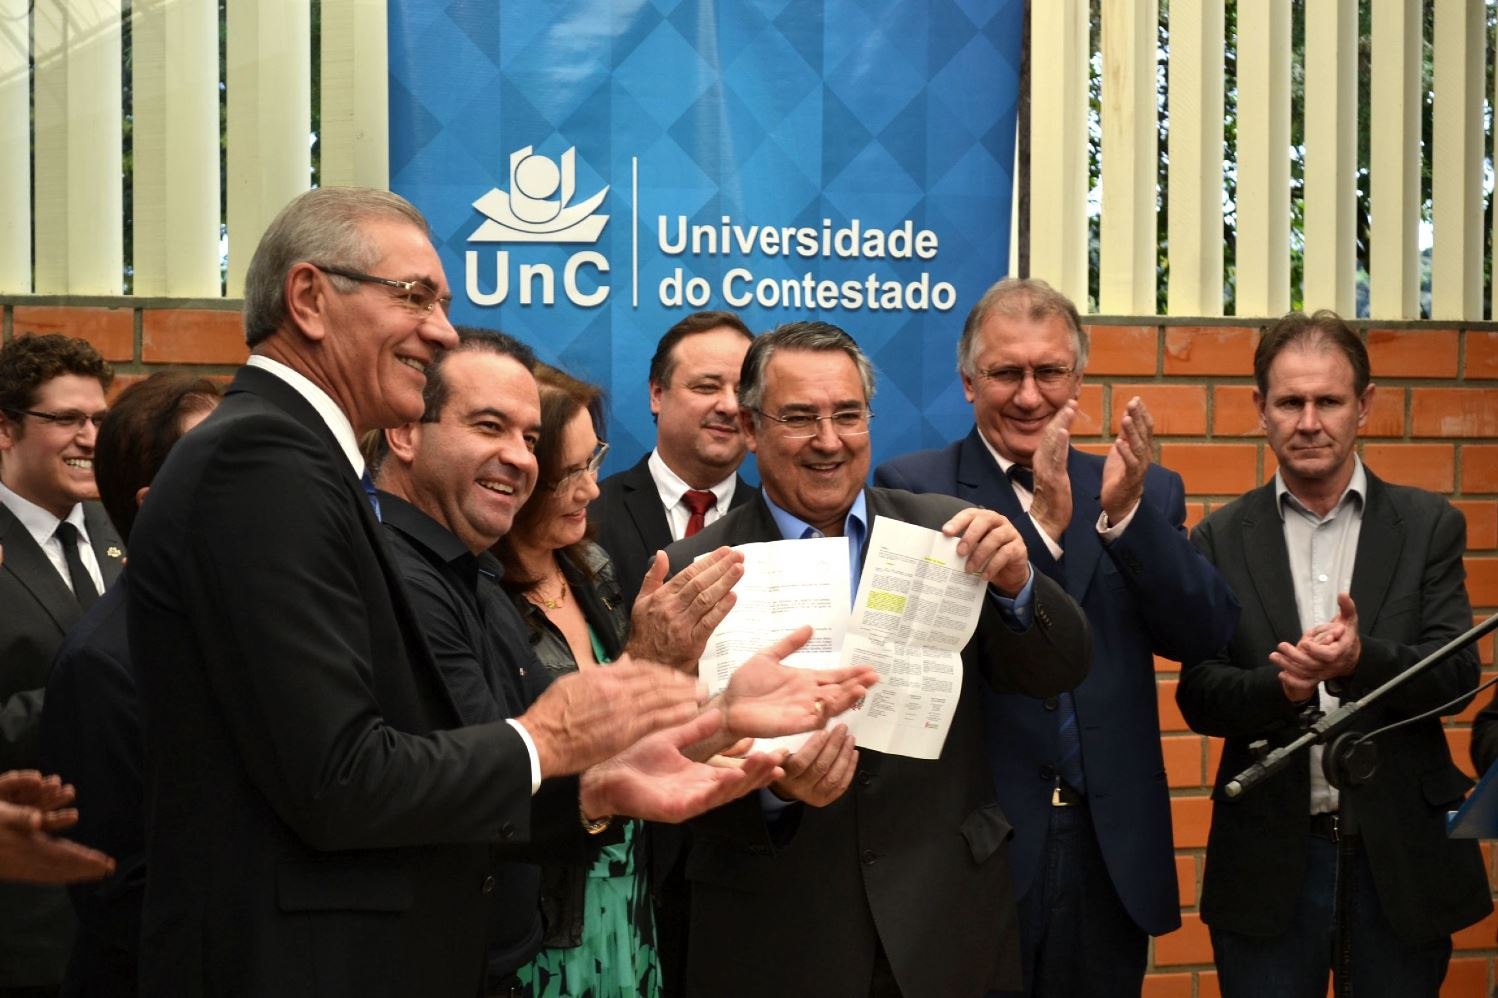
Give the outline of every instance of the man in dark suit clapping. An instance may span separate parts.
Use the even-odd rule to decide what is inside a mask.
[[[1363,697],[1470,627],[1473,617],[1464,585],[1465,522],[1441,495],[1384,482],[1362,463],[1354,448],[1374,398],[1368,353],[1359,336],[1333,312],[1291,313],[1267,330],[1256,349],[1254,401],[1279,466],[1273,480],[1212,513],[1194,530],[1193,541],[1222,572],[1244,603],[1243,621],[1228,648],[1185,666],[1176,697],[1193,730],[1226,739],[1218,772],[1201,898],[1202,917],[1209,927],[1224,996],[1323,995],[1330,971],[1348,949],[1351,994],[1405,998],[1437,996],[1452,952],[1451,933],[1484,917],[1492,908],[1483,859],[1475,842],[1447,838],[1445,817],[1472,785],[1451,758],[1437,711],[1455,713],[1480,678],[1477,652],[1469,645],[1363,709],[1347,731],[1401,724],[1377,739],[1378,766],[1369,779],[1337,788],[1325,777],[1321,747],[1314,748],[1234,801],[1223,794],[1224,784],[1256,760],[1255,741],[1274,749],[1302,735],[1308,714]]]
[[[1072,693],[1043,699],[984,691],[986,734],[997,797],[1016,826],[1012,854],[1024,944],[1025,994],[1063,998],[1137,994],[1142,986],[1149,937],[1180,926],[1169,800],[1159,734],[1154,655],[1177,660],[1211,654],[1227,640],[1237,620],[1238,604],[1215,569],[1192,548],[1184,529],[1184,491],[1181,476],[1152,463],[1152,422],[1141,399],[1130,400],[1106,458],[1070,448],[1070,434],[1087,360],[1087,339],[1073,303],[1041,281],[1003,280],[989,289],[966,319],[958,350],[958,370],[976,422],[970,434],[945,448],[906,455],[883,464],[874,472],[877,484],[948,494],[998,510],[1016,523],[1038,568],[1058,581],[1084,609],[1095,636],[1089,677]]]
[[[555,685],[522,717],[465,727],[427,648],[381,534],[378,506],[356,442],[363,432],[420,418],[428,365],[457,339],[446,317],[450,291],[423,217],[404,199],[378,190],[324,188],[303,194],[282,210],[261,239],[246,275],[244,324],[252,355],[213,416],[177,446],[155,483],[133,533],[128,619],[132,655],[139,670],[146,737],[147,885],[142,936],[142,992],[161,995],[474,996],[482,979],[490,845],[529,837],[532,796],[544,778],[581,772],[658,729],[690,720],[699,705],[694,682],[659,666],[630,662]],[[608,808],[610,791],[588,803]]]

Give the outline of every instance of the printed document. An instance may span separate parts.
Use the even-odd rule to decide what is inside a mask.
[[[815,631],[807,645],[784,661],[788,665],[813,669],[864,663],[878,670],[880,681],[862,702],[833,721],[852,730],[860,746],[888,753],[933,760],[939,756],[961,692],[963,670],[960,653],[976,629],[987,583],[964,570],[965,558],[955,553],[958,541],[933,530],[876,515],[856,600],[850,616],[848,539],[842,537],[755,543],[737,547],[745,556],[744,575],[734,590],[738,601],[710,638],[698,671],[714,695],[725,688],[734,669],[756,651],[805,623]],[[809,735],[799,735],[759,745],[797,748]]]

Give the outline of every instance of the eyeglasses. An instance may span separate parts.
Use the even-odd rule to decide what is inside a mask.
[[[92,423],[96,430],[101,426],[107,415],[107,410],[90,414],[75,410],[67,410],[60,412],[48,412],[25,409],[6,409],[5,411],[17,416],[24,415],[39,419],[75,433],[80,432],[86,423]]]
[[[423,282],[391,279],[308,261],[321,272],[359,282],[384,286],[395,290],[408,307],[417,312],[428,315],[440,307],[445,316],[449,311],[453,300],[451,296],[440,296],[435,289]]]
[[[798,439],[816,437],[820,431],[820,423],[828,421],[835,433],[840,436],[854,436],[869,433],[869,422],[876,414],[870,409],[843,410],[827,415],[797,413],[786,416],[778,416],[756,409],[757,414],[780,424],[783,436],[788,439]]]
[[[609,449],[609,443],[600,441],[584,466],[572,469],[564,473],[552,487],[553,491],[558,494],[562,494],[575,485],[584,476],[591,476],[596,477]]]
[[[1033,368],[1011,367],[993,368],[977,372],[980,377],[1002,387],[1011,389],[1018,388],[1029,374],[1040,388],[1050,388],[1057,387],[1065,383],[1075,371],[1073,366],[1045,365]]]

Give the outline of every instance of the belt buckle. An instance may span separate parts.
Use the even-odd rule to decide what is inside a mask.
[[[1074,802],[1065,798],[1063,792],[1061,784],[1058,782],[1053,788],[1051,803],[1052,807],[1069,807],[1074,806]]]

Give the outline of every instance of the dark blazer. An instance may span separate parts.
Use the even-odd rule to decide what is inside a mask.
[[[36,767],[39,744],[42,693],[54,654],[67,632],[84,615],[75,596],[39,545],[8,508],[0,504],[0,546],[4,549],[0,570],[0,646],[0,770]],[[117,579],[123,562],[123,545],[98,502],[83,503],[85,523],[106,589]]]
[[[79,923],[62,990],[62,998],[123,998],[137,994],[140,915],[146,881],[142,792],[143,741],[134,668],[130,660],[126,624],[126,572],[72,630],[57,654],[48,682],[42,728],[42,770],[63,773],[76,788],[80,805],[79,823],[67,832],[68,837],[115,857],[117,872],[100,882],[75,885],[68,889]]]
[[[696,822],[687,868],[693,891],[687,991],[704,997],[815,994],[867,997],[877,949],[881,943],[904,995],[964,996],[1020,986],[1018,932],[1006,845],[1012,825],[996,802],[983,746],[977,689],[985,682],[1034,696],[1048,696],[1074,686],[1085,675],[1090,640],[1084,616],[1058,585],[1036,572],[1032,624],[1025,632],[1012,631],[991,600],[964,655],[964,683],[955,716],[939,760],[921,760],[862,749],[854,784],[837,802],[820,809],[795,804],[768,823],[755,794],[713,811]],[[763,498],[739,508],[668,551],[675,571],[719,545],[782,539]],[[876,488],[866,491],[870,524],[879,515],[937,528],[966,504],[952,498]]]
[[[1213,927],[1256,936],[1273,936],[1286,930],[1306,868],[1310,782],[1306,759],[1294,762],[1235,801],[1224,798],[1222,785],[1254,761],[1248,744],[1262,738],[1275,748],[1302,734],[1297,707],[1285,698],[1268,655],[1280,641],[1295,642],[1302,635],[1273,481],[1215,512],[1197,527],[1192,539],[1225,576],[1243,603],[1243,618],[1226,653],[1184,666],[1177,700],[1193,730],[1226,739],[1217,778],[1201,901],[1202,918]],[[1434,717],[1379,736],[1377,772],[1366,785],[1343,790],[1342,809],[1360,830],[1384,913],[1399,936],[1411,945],[1441,938],[1482,918],[1493,908],[1477,842],[1446,837],[1445,812],[1457,806],[1472,782],[1453,765],[1440,721]],[[1464,585],[1465,524],[1462,515],[1439,495],[1382,482],[1370,473],[1350,593],[1357,607],[1363,654],[1343,696],[1357,699],[1471,626],[1472,613]],[[1477,686],[1478,656],[1469,646],[1364,710],[1352,728],[1365,731],[1433,709]]]
[[[128,619],[146,729],[147,887],[142,929],[141,992],[152,995],[429,996],[474,997],[482,975],[491,842],[519,840],[531,826],[529,760],[518,732],[502,721],[457,729],[460,715],[431,658],[366,496],[330,431],[307,402],[278,377],[249,367],[241,369],[215,414],[173,449],[133,530]]]
[[[1106,547],[1096,532],[1104,458],[1072,449],[1067,457],[1074,512],[1061,542],[1063,557],[1057,566],[975,427],[965,438],[941,449],[910,454],[882,464],[873,475],[877,484],[946,494],[999,511],[1018,526],[1038,567],[1051,571],[1086,614],[1094,637],[1091,668],[1073,694],[1079,720],[1089,805],[1100,849],[1115,889],[1132,919],[1148,934],[1161,935],[1181,925],[1169,800],[1161,747],[1153,656],[1194,659],[1213,653],[1229,639],[1238,616],[1238,603],[1219,574],[1193,549],[1184,530],[1184,490],[1180,475],[1153,464],[1147,472],[1142,502],[1124,534]],[[988,752],[997,798],[1017,830],[1010,851],[1017,897],[1025,896],[1039,873],[1048,826],[1055,766],[1061,754],[1055,700],[982,691]]]
[[[596,531],[595,540],[609,555],[614,564],[628,608],[632,607],[644,577],[656,552],[667,548],[672,542],[670,525],[648,465],[648,453],[632,467],[608,477],[599,483],[600,495],[589,507],[589,519]],[[737,508],[755,496],[758,490],[738,476],[729,509]]]
[[[0,771],[39,766],[43,693],[54,655],[67,632],[84,615],[76,598],[40,546],[6,506],[0,505],[0,545],[3,549],[3,563],[0,567]],[[66,891],[61,887],[0,884],[0,987],[58,984],[63,978],[75,925]],[[119,576],[124,547],[99,503],[83,503],[85,524],[106,588]]]

